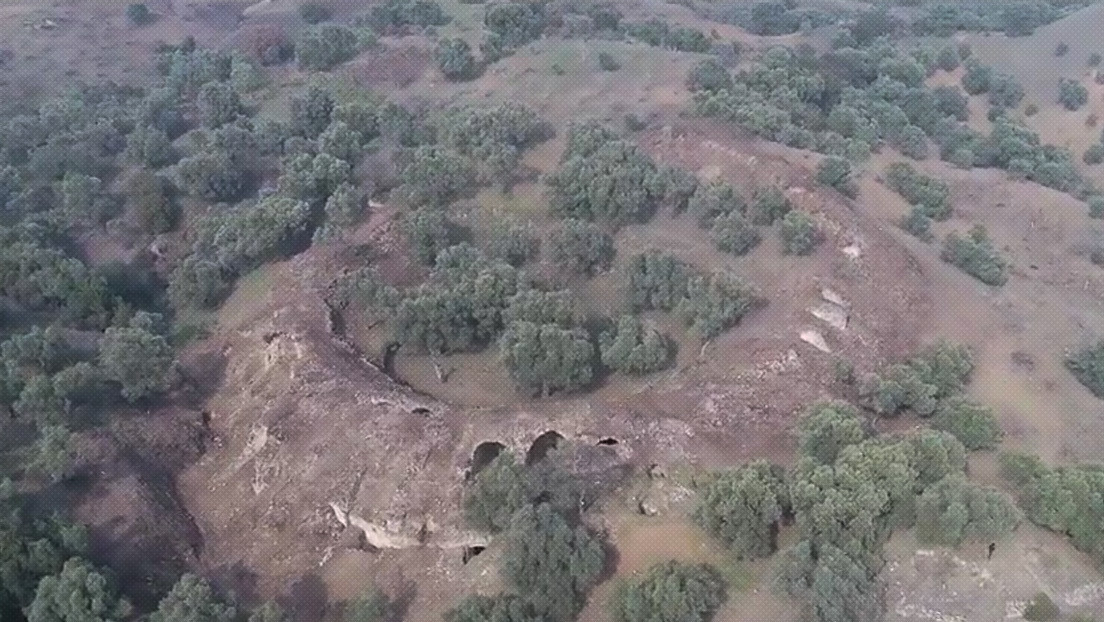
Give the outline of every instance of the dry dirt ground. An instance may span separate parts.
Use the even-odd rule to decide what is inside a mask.
[[[179,567],[201,569],[247,602],[275,596],[292,606],[301,621],[335,616],[338,603],[377,581],[404,606],[409,620],[435,620],[466,593],[497,590],[496,544],[464,530],[457,513],[464,477],[480,444],[499,443],[522,456],[539,436],[553,430],[597,460],[634,470],[591,518],[618,551],[614,579],[599,586],[583,619],[605,622],[605,604],[616,582],[669,558],[717,563],[737,586],[717,621],[797,620],[798,611],[770,591],[770,564],[737,566],[687,521],[687,481],[698,470],[733,466],[755,457],[791,460],[794,416],[809,402],[847,395],[831,372],[835,356],[869,372],[940,337],[966,342],[978,352],[979,368],[970,391],[995,408],[1008,435],[1004,446],[1030,448],[1057,462],[1096,459],[1104,452],[1104,407],[1061,368],[1065,351],[1104,331],[1104,275],[1086,257],[1104,238],[1075,199],[989,171],[962,172],[930,160],[919,167],[952,183],[956,217],[935,227],[939,235],[982,222],[1016,267],[1009,284],[998,291],[981,285],[939,260],[937,251],[896,229],[907,205],[875,179],[894,154],[875,157],[861,177],[861,195],[853,202],[811,181],[819,156],[756,140],[723,125],[686,118],[685,72],[701,57],[615,42],[538,41],[465,86],[444,83],[429,61],[424,37],[398,37],[337,71],[402,101],[520,100],[554,123],[560,136],[527,154],[523,164],[539,174],[555,167],[569,121],[597,116],[618,124],[628,112],[650,121],[648,129],[632,137],[655,158],[746,189],[776,184],[819,221],[826,238],[811,257],[785,257],[773,232],[746,258],[721,255],[688,219],[660,213],[651,224],[627,227],[617,238],[619,260],[608,274],[575,285],[582,308],[604,313],[617,309],[623,261],[633,253],[660,247],[703,269],[728,267],[754,283],[767,303],[732,330],[702,347],[669,318],[653,318],[680,340],[676,368],[641,380],[613,379],[588,395],[532,402],[502,389],[510,383],[492,353],[452,357],[449,383],[438,383],[429,360],[400,352],[394,380],[377,366],[387,337],[356,312],[335,316],[325,303],[326,287],[342,269],[364,264],[355,245],[368,244],[381,271],[400,283],[413,274],[388,208],[378,209],[347,244],[325,245],[246,277],[220,313],[212,335],[181,355],[191,386],[180,407],[138,414],[108,439],[88,438],[84,488],[70,491],[103,559],[134,568],[127,583],[161,587]],[[193,33],[203,45],[235,40],[235,29],[287,18],[286,0],[262,6],[238,23],[236,16],[246,3],[151,3],[161,17],[152,27],[132,29],[117,8],[73,1],[52,3],[11,2],[0,8],[0,29],[14,55],[0,66],[0,87],[7,101],[45,93],[67,75],[120,80],[148,75],[153,46]],[[1018,616],[1017,604],[1043,588],[1068,610],[1104,612],[1098,574],[1060,538],[1025,527],[988,564],[979,551],[922,551],[903,534],[889,548],[890,613],[900,620],[999,620]],[[539,230],[548,225],[542,186],[528,181],[507,196],[489,189],[460,210],[478,236],[495,217],[529,220]],[[668,14],[672,19],[757,45],[769,44],[730,27],[703,23],[682,6],[645,1],[627,8],[630,15]],[[847,327],[833,327],[810,312],[824,303],[826,289],[846,302]],[[445,2],[458,16],[452,32],[477,38],[478,7]],[[993,456],[977,454],[970,465],[976,478],[993,481]],[[620,72],[597,72],[597,51],[608,51],[623,61]],[[655,482],[639,475],[651,464],[663,464],[671,476]],[[488,545],[486,552],[463,564],[464,545]],[[799,336],[817,332],[832,353],[821,352]],[[301,85],[303,77],[290,70],[276,84]],[[658,508],[656,518],[637,514],[643,500]]]

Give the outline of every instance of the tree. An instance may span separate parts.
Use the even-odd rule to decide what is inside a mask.
[[[987,285],[1002,286],[1007,280],[1008,263],[993,246],[984,227],[978,224],[971,229],[967,237],[962,237],[956,232],[952,232],[946,237],[941,254],[943,261],[952,264]]]
[[[740,213],[732,213],[718,217],[714,221],[710,234],[714,243],[719,250],[737,255],[743,255],[747,253],[757,245],[761,239],[760,235],[749,219]]]
[[[507,221],[497,220],[492,226],[488,243],[488,254],[492,257],[515,266],[521,266],[537,255],[539,250],[540,242],[533,234],[532,227]]]
[[[547,177],[546,183],[552,188],[552,212],[565,216],[588,220],[602,220],[616,226],[645,219],[651,215],[658,200],[662,197],[658,183],[660,178],[655,163],[635,146],[621,140],[611,140],[603,137],[597,145],[580,150],[584,137],[569,137],[569,145],[559,169]],[[591,134],[584,139],[589,141],[595,134],[588,130]]]
[[[917,473],[917,488],[923,490],[947,476],[964,473],[966,466],[966,450],[963,444],[950,433],[928,429],[923,429],[906,438],[908,450],[911,454],[911,462]]]
[[[816,178],[817,182],[834,188],[847,196],[854,196],[855,192],[853,182],[851,178],[852,171],[850,163],[845,158],[830,156],[822,160],[818,168]]]
[[[696,190],[689,200],[687,209],[695,219],[700,228],[710,228],[718,217],[733,214],[742,214],[746,212],[747,204],[736,190],[729,184],[719,181],[715,181],[708,184],[698,186]]]
[[[334,24],[325,24],[306,29],[297,40],[295,46],[295,54],[301,67],[310,70],[326,70],[351,59],[356,55],[359,47],[359,39],[355,31],[345,26]]]
[[[552,262],[571,272],[588,275],[592,275],[597,271],[607,269],[611,263],[615,252],[612,237],[595,224],[572,218],[564,220],[560,226],[552,231],[549,238],[549,257]]]
[[[261,606],[253,611],[248,618],[248,622],[291,622],[291,618],[280,605],[272,601],[267,601]]]
[[[614,612],[618,622],[708,622],[725,599],[725,585],[719,573],[712,567],[704,564],[692,565],[671,561],[651,567],[640,581],[624,585],[615,595]]]
[[[211,128],[217,128],[236,119],[242,111],[242,105],[237,92],[230,84],[221,82],[209,82],[201,87],[197,101],[200,116],[205,126]]]
[[[493,597],[478,595],[472,595],[467,597],[454,609],[445,614],[445,622],[547,622],[547,618],[535,611],[533,607],[525,598],[512,594],[500,594]]]
[[[605,366],[622,373],[634,375],[641,375],[660,370],[667,366],[671,359],[671,346],[665,336],[652,326],[646,325],[634,315],[622,315],[614,329],[603,334],[600,340],[601,361]]]
[[[1093,143],[1084,153],[1082,158],[1084,163],[1090,165],[1099,164],[1104,161],[1104,144],[1100,143]]]
[[[158,168],[170,164],[173,160],[174,154],[170,140],[167,134],[158,128],[147,126],[139,126],[126,137],[126,143],[125,155],[128,160],[154,168]]]
[[[775,221],[782,219],[793,209],[793,205],[781,190],[775,186],[764,190],[756,192],[750,208],[751,218],[753,224],[761,226],[768,226],[773,225]]]
[[[299,6],[299,14],[302,20],[308,24],[314,25],[329,20],[331,16],[331,12],[326,6],[313,2],[309,2]]]
[[[131,320],[127,327],[111,327],[105,330],[100,343],[100,364],[109,379],[122,385],[122,396],[131,402],[169,389],[174,362],[173,350],[164,337],[154,331],[156,319],[153,315],[140,311]]]
[[[218,303],[229,290],[230,284],[222,266],[205,255],[196,253],[185,257],[170,275],[167,294],[175,309],[200,308],[211,307]]]
[[[1013,108],[1019,105],[1024,96],[1024,91],[1022,86],[1011,75],[1000,73],[993,73],[990,79],[989,88],[989,103],[993,106],[1003,108]]]
[[[253,204],[244,204],[228,208],[211,216],[202,226],[197,247],[206,253],[210,253],[214,260],[228,270],[241,272],[272,256],[278,256],[289,242],[294,240],[306,230],[311,209],[308,203],[274,193]]]
[[[119,597],[116,587],[87,561],[76,557],[67,560],[60,573],[44,577],[38,585],[34,601],[25,611],[28,622],[120,622],[129,618],[132,609],[126,600]]]
[[[799,423],[799,445],[801,454],[815,459],[822,464],[833,464],[843,447],[860,443],[866,436],[862,421],[853,407],[844,403],[824,403],[811,407]]]
[[[1033,597],[1024,610],[1023,615],[1023,619],[1031,622],[1047,622],[1058,620],[1061,613],[1059,608],[1047,594],[1043,592],[1039,592]]]
[[[966,62],[966,71],[963,76],[962,81],[962,85],[967,94],[972,95],[981,95],[989,90],[993,72],[992,68],[973,61]]]
[[[363,138],[359,132],[353,129],[343,121],[335,119],[330,124],[318,137],[318,144],[319,152],[347,162],[354,163],[358,161],[363,150],[362,148]]]
[[[291,99],[290,124],[290,130],[293,135],[313,139],[317,137],[330,126],[336,107],[333,97],[327,89],[312,85],[304,98],[295,98]]]
[[[1001,492],[969,483],[962,472],[948,476],[926,489],[917,501],[917,538],[923,544],[958,547],[965,540],[991,541],[1009,534],[1021,520],[1022,515],[1009,498]]]
[[[807,213],[797,210],[788,212],[782,220],[779,231],[779,235],[783,243],[784,252],[796,255],[807,255],[811,253],[818,242],[819,234],[815,222]]]
[[[1104,339],[1093,345],[1082,348],[1067,358],[1065,362],[1066,367],[1082,385],[1089,389],[1096,397],[1104,399]]]
[[[752,308],[755,298],[754,290],[741,279],[731,273],[723,271],[716,271],[708,276],[696,275],[687,280],[685,297],[678,303],[677,311],[691,331],[701,339],[711,339],[738,323]]]
[[[201,152],[193,156],[180,160],[177,165],[178,185],[188,193],[212,201],[228,202],[238,197],[243,190],[244,180],[242,171],[225,152]]]
[[[1003,433],[991,409],[960,396],[956,396],[943,401],[938,408],[932,420],[932,427],[953,434],[968,450],[991,449],[996,447]]]
[[[958,49],[952,45],[948,45],[940,50],[937,57],[937,63],[941,69],[948,72],[956,70],[959,66],[961,60]]]
[[[1067,110],[1074,111],[1079,109],[1088,102],[1088,92],[1085,86],[1074,80],[1064,78],[1060,81],[1059,88],[1059,101]]]
[[[358,188],[346,182],[338,186],[325,202],[324,209],[325,219],[323,228],[316,233],[324,237],[338,235],[341,231],[352,228],[359,221],[364,211],[364,199]]]
[[[590,588],[598,578],[605,564],[605,554],[600,542],[581,526],[573,527],[547,504],[522,508],[514,517],[501,562],[500,572],[504,581],[512,585],[518,594],[524,594],[537,612],[544,615],[552,622],[568,622],[578,613]]]
[[[732,89],[733,81],[728,69],[712,58],[700,62],[692,69],[687,78],[687,87],[693,92],[703,91],[712,92]]]
[[[912,205],[918,207],[924,215],[934,220],[945,220],[950,217],[952,210],[949,200],[949,186],[944,182],[918,172],[908,163],[894,163],[886,169],[885,180],[886,186],[898,193]]]
[[[477,63],[470,45],[465,40],[458,38],[442,39],[438,45],[435,56],[439,67],[446,79],[454,81],[462,81],[474,78],[477,72]]]
[[[144,25],[153,21],[154,15],[146,5],[142,3],[132,3],[127,6],[126,11],[126,17],[133,25]]]
[[[495,533],[503,531],[510,526],[510,522],[515,513],[529,501],[527,482],[524,468],[518,464],[513,454],[504,451],[477,474],[464,496],[464,515],[467,522],[476,528]]]
[[[598,62],[599,68],[603,71],[618,71],[621,67],[621,63],[612,55],[606,52],[600,52],[598,56]]]
[[[54,482],[64,480],[73,462],[73,445],[71,432],[63,425],[48,424],[40,426],[39,435],[32,448],[33,457],[28,466],[30,470],[44,475]]]
[[[385,594],[377,588],[373,587],[357,598],[345,604],[343,622],[383,622],[390,611],[390,604]]]
[[[595,349],[584,330],[573,328],[563,328],[554,324],[542,325],[521,321],[508,326],[499,341],[502,360],[519,386],[536,394],[545,396],[555,391],[573,391],[581,388],[592,382]]]
[[[434,263],[438,253],[449,245],[449,236],[448,223],[443,209],[428,207],[424,207],[409,213],[404,220],[404,228],[409,241],[417,258],[423,263],[429,265]]]
[[[626,268],[628,275],[628,296],[631,308],[637,311],[654,309],[668,311],[673,310],[686,296],[687,288],[692,271],[689,266],[672,255],[653,250],[634,256]]]
[[[143,231],[153,234],[160,234],[171,230],[175,224],[177,211],[167,195],[165,182],[155,174],[144,169],[139,171],[128,181],[126,190],[127,200],[134,216]]]
[[[186,573],[179,580],[172,589],[160,602],[157,610],[150,615],[150,622],[233,622],[236,618],[236,609],[219,601],[207,582],[194,574]]]
[[[775,551],[777,530],[781,519],[792,512],[789,496],[789,488],[784,469],[760,460],[745,465],[735,470],[720,474],[702,491],[695,516],[701,526],[721,540],[741,559],[751,559],[768,556]]]
[[[414,206],[430,204],[446,205],[459,196],[461,192],[471,185],[475,176],[474,168],[466,158],[452,150],[433,146],[423,146],[416,149],[411,161],[404,169],[401,175],[403,195]]]

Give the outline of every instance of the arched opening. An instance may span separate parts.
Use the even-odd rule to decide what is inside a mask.
[[[472,456],[469,472],[469,476],[473,477],[485,468],[506,449],[504,444],[497,442],[485,442],[479,444],[475,449]]]
[[[536,438],[527,452],[525,462],[526,466],[530,466],[539,462],[545,458],[550,451],[558,447],[560,442],[564,437],[559,433],[555,431],[547,431]]]
[[[483,552],[487,548],[484,546],[464,546],[462,552],[462,563],[466,565],[469,561]]]
[[[598,441],[597,445],[602,446],[615,446],[619,444],[619,440],[615,438],[609,437],[607,438],[603,438]]]
[[[431,412],[430,409],[423,407],[416,407],[411,410],[411,414],[418,415],[426,416],[432,413]]]

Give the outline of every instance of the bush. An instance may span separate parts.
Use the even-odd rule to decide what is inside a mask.
[[[73,622],[87,620],[99,622],[119,622],[128,619],[133,610],[127,601],[119,597],[117,587],[106,577],[99,572],[87,561],[75,557],[67,561],[59,574],[44,577],[39,583],[32,603],[25,611],[27,622]]]
[[[630,306],[634,311],[655,310],[671,311],[685,298],[691,271],[690,267],[672,255],[653,251],[634,256],[625,268],[628,273],[628,297]]]
[[[585,331],[575,328],[564,328],[555,324],[538,324],[530,322],[520,321],[508,325],[499,340],[501,357],[511,376],[521,388],[535,395],[546,396],[554,392],[578,390],[591,382],[594,373],[595,349]]]
[[[135,174],[129,181],[127,185],[127,201],[137,222],[143,231],[154,235],[168,232],[174,227],[177,215],[177,211],[167,195],[164,181],[159,177],[145,169]]]
[[[660,177],[654,161],[634,145],[618,139],[608,130],[583,126],[574,129],[559,169],[547,177],[546,182],[552,189],[552,211],[560,215],[588,220],[602,220],[615,225],[644,220],[651,216],[657,201],[661,198]]]
[[[989,67],[972,61],[967,64],[967,68],[961,82],[964,90],[970,95],[978,95],[988,92],[994,71]]]
[[[160,602],[158,608],[149,618],[150,622],[232,622],[237,619],[235,609],[220,602],[207,582],[194,574],[184,574],[168,594]]]
[[[1039,112],[1039,107],[1035,104],[1029,104],[1025,108],[1024,113],[1027,117],[1033,116]]]
[[[807,255],[811,253],[818,242],[819,234],[815,223],[809,215],[801,211],[795,210],[790,212],[783,218],[779,232],[783,245],[784,252],[788,254],[801,255]]]
[[[1104,219],[1104,195],[1095,195],[1089,197],[1087,200],[1089,217],[1095,219]]]
[[[695,517],[702,527],[721,540],[742,560],[770,556],[777,548],[777,530],[781,520],[792,512],[789,496],[789,487],[784,469],[761,460],[718,475],[701,493]]]
[[[687,78],[687,86],[691,92],[703,91],[714,92],[731,89],[733,85],[733,81],[728,69],[712,58],[700,62],[692,69]]]
[[[992,541],[1007,535],[1015,528],[1023,516],[1009,498],[995,489],[981,487],[968,482],[964,474],[960,472],[948,476],[926,489],[917,501],[917,538],[922,544],[958,547],[966,540]]]
[[[619,319],[615,328],[603,334],[600,339],[601,362],[609,368],[625,374],[641,375],[661,370],[671,362],[671,345],[665,336],[654,327],[646,324],[634,315],[623,315]]]
[[[946,237],[941,256],[943,260],[957,267],[985,284],[996,286],[1003,285],[1007,280],[1007,262],[992,245],[983,226],[979,225],[971,229],[968,237],[963,237],[954,231]]]
[[[1104,144],[1099,143],[1095,143],[1088,148],[1084,153],[1082,158],[1084,163],[1090,165],[1099,164],[1104,161]]]
[[[1096,67],[1100,65],[1102,60],[1102,55],[1099,53],[1093,53],[1088,57],[1087,64],[1090,67]]]
[[[457,38],[440,40],[436,53],[436,59],[439,67],[446,79],[453,81],[459,81],[468,80],[476,77],[477,69],[477,63],[470,46],[465,40]]]
[[[775,221],[782,219],[793,209],[792,203],[778,187],[772,187],[765,190],[756,192],[750,208],[752,223],[756,225],[765,226],[773,225]]]
[[[301,18],[304,22],[313,25],[329,20],[331,16],[330,9],[318,3],[310,2],[300,6],[298,11]]]
[[[391,609],[390,604],[385,594],[376,587],[372,587],[360,596],[345,604],[342,618],[343,622],[385,622]]]
[[[538,255],[540,243],[529,226],[512,223],[505,221],[498,221],[493,225],[489,236],[487,253],[490,257],[501,260],[514,266],[521,266]]]
[[[841,403],[823,403],[811,407],[799,422],[799,449],[801,454],[812,458],[823,464],[829,465],[834,463],[837,457],[844,447],[862,442],[866,435],[862,421],[855,409],[849,405]]]
[[[1003,434],[991,409],[961,397],[957,396],[948,399],[939,405],[931,421],[933,428],[953,434],[968,450],[994,449]]]
[[[621,65],[611,54],[604,52],[600,52],[598,56],[598,62],[599,68],[603,71],[616,71],[620,69]]]
[[[718,572],[708,565],[691,565],[670,561],[651,568],[640,581],[622,586],[616,593],[614,604],[615,617],[620,622],[708,622],[725,599],[725,586]]]
[[[852,170],[850,163],[845,158],[830,156],[823,160],[818,167],[816,178],[817,182],[834,188],[846,196],[853,198],[857,190],[851,178]]]
[[[948,72],[953,71],[959,67],[960,63],[960,57],[958,49],[953,46],[948,45],[940,50],[936,61],[940,68]]]
[[[549,234],[548,249],[550,260],[560,267],[579,274],[592,275],[597,271],[607,269],[612,262],[614,251],[613,238],[595,224],[575,219],[566,219],[560,226]]]
[[[1001,73],[993,73],[990,79],[989,88],[989,102],[992,106],[1002,108],[1013,108],[1017,106],[1024,97],[1024,91],[1022,87],[1012,76]]]
[[[715,218],[711,233],[711,239],[719,250],[736,255],[743,255],[747,253],[757,245],[761,239],[758,231],[745,216],[739,213],[732,213]]]
[[[533,606],[520,596],[505,593],[490,597],[479,595],[472,595],[467,597],[454,609],[446,613],[444,618],[445,622],[548,622],[548,619],[534,610]],[[482,3],[469,0],[461,0],[462,3]]]
[[[1060,609],[1047,594],[1039,591],[1028,604],[1023,613],[1023,619],[1032,622],[1046,622],[1058,620],[1060,615]]]
[[[464,515],[467,522],[475,528],[495,533],[505,530],[509,525],[514,514],[528,502],[528,493],[524,468],[518,464],[513,454],[503,451],[494,460],[477,474],[464,496]]]
[[[1069,46],[1064,42],[1060,42],[1057,46],[1054,53],[1055,57],[1061,57],[1066,55],[1069,50]]]
[[[678,305],[677,310],[684,322],[695,335],[701,339],[711,339],[738,323],[751,309],[755,299],[753,289],[736,276],[724,271],[715,271],[708,277],[698,275],[689,279],[686,286],[686,296]]]
[[[126,17],[133,25],[144,25],[152,22],[155,17],[146,4],[140,3],[132,3],[127,6],[126,11]]]
[[[949,188],[946,183],[918,172],[910,165],[906,163],[894,163],[887,168],[885,178],[887,187],[898,193],[912,205],[919,209],[924,215],[934,220],[945,220],[950,217],[952,210],[949,200]]]
[[[918,206],[912,208],[907,216],[902,219],[900,226],[904,231],[925,242],[929,242],[935,237],[931,231],[932,220],[925,212],[923,206]]]
[[[710,228],[717,217],[732,214],[743,214],[746,210],[746,203],[734,187],[722,181],[714,181],[708,184],[699,184],[688,202],[687,208],[690,215],[694,217],[699,227],[704,228]]]
[[[547,504],[523,508],[514,518],[503,553],[500,570],[503,580],[529,601],[537,612],[555,621],[566,621],[574,618],[584,603],[587,592],[597,580],[605,564],[605,554],[600,542],[581,526],[573,527]]]
[[[106,328],[100,343],[100,365],[107,377],[120,385],[123,397],[132,402],[145,397],[165,391],[170,386],[171,374],[175,364],[173,350],[164,337],[156,332],[155,323],[160,318],[140,311],[131,320],[128,326]]]
[[[345,26],[333,24],[326,24],[309,28],[302,33],[295,44],[295,53],[301,68],[312,70],[326,70],[353,58],[359,50],[360,40],[356,32]]]
[[[1074,111],[1078,110],[1088,102],[1088,89],[1075,80],[1064,78],[1060,81],[1059,90],[1059,101],[1067,110]]]
[[[1081,384],[1090,390],[1096,397],[1104,399],[1104,339],[1091,346],[1083,348],[1066,359],[1065,364],[1067,368]]]

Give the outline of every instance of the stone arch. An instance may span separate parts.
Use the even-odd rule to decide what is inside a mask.
[[[502,443],[494,441],[488,441],[479,444],[474,449],[470,463],[469,472],[469,476],[473,477],[486,467],[506,449],[506,446]]]
[[[565,439],[563,435],[554,430],[550,430],[543,433],[534,440],[526,454],[525,463],[528,466],[535,464],[545,458],[549,452],[558,447],[560,442]]]

